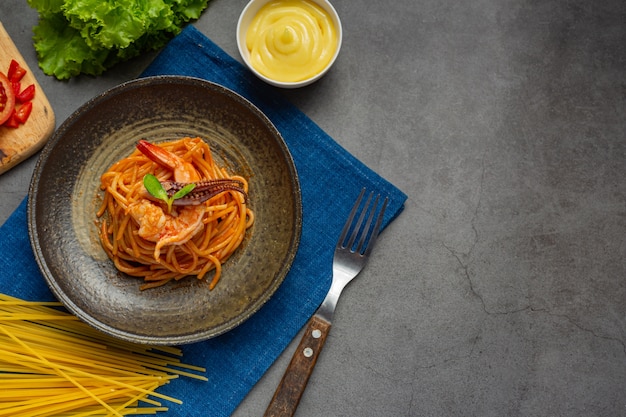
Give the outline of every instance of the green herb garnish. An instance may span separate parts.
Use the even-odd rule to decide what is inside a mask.
[[[186,185],[170,197],[160,181],[152,174],[146,174],[143,179],[143,183],[146,189],[152,196],[165,202],[166,202],[168,209],[168,213],[171,213],[171,211],[174,200],[179,199],[187,195],[195,188],[196,184],[190,183]]]

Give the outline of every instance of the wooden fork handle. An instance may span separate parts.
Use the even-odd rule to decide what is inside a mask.
[[[305,329],[304,334],[286,370],[263,417],[280,417],[293,416],[308,382],[331,327],[331,323],[323,319],[318,316],[314,315],[308,323]]]

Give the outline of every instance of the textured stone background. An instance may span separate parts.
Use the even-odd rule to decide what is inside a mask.
[[[347,149],[409,195],[405,210],[381,237],[375,255],[363,274],[344,292],[335,317],[334,325],[296,416],[626,416],[626,5],[625,1],[545,0],[448,0],[334,1],[344,25],[344,46],[333,70],[319,82],[302,90],[283,92],[298,106]],[[149,54],[96,78],[84,77],[63,83],[38,75],[60,123],[93,95],[138,75],[153,57]],[[195,26],[237,59],[235,25],[246,0],[214,0]],[[2,0],[0,18],[33,69],[37,67],[30,37],[38,15],[22,0]],[[262,415],[295,347],[294,342],[235,412],[235,416]],[[0,177],[0,221],[4,221],[26,194],[35,157]]]

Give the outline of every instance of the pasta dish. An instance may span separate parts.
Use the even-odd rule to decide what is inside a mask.
[[[104,249],[119,271],[145,280],[140,289],[154,288],[190,275],[202,280],[212,274],[209,285],[212,290],[219,281],[223,264],[241,244],[254,219],[253,211],[248,207],[248,183],[244,177],[229,174],[214,162],[209,145],[201,139],[188,137],[155,145],[142,139],[132,154],[114,164],[102,175],[100,187],[105,193],[97,213],[100,239]]]

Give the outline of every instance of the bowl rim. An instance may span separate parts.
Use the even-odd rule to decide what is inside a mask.
[[[303,87],[312,84],[324,76],[334,64],[338,57],[342,46],[343,38],[343,27],[338,13],[329,0],[307,0],[316,4],[329,13],[337,32],[337,48],[330,61],[320,72],[309,78],[300,81],[290,82],[279,81],[268,77],[262,74],[253,67],[249,61],[249,52],[245,44],[245,33],[248,26],[258,11],[265,5],[275,0],[250,0],[244,8],[239,16],[236,28],[236,40],[239,53],[245,64],[251,72],[260,79],[269,84],[278,87],[288,89]]]

